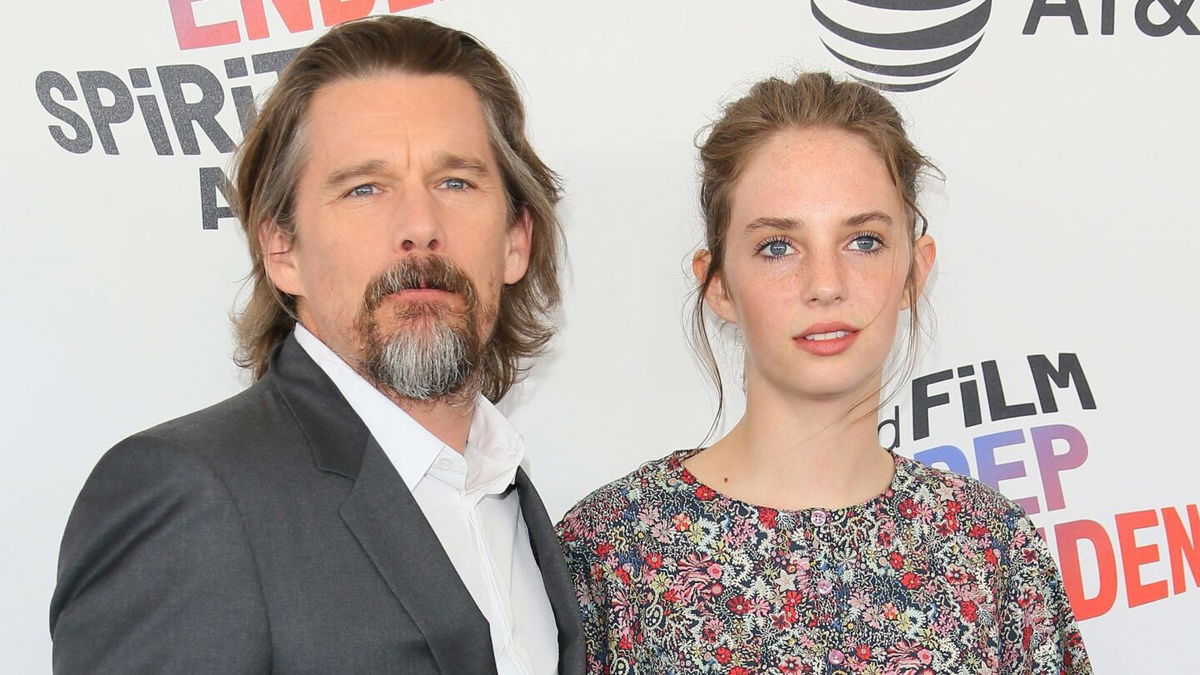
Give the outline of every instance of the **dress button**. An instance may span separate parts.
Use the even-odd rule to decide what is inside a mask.
[[[831,664],[838,665],[842,664],[845,660],[845,657],[844,653],[836,649],[831,649],[828,654],[828,660]]]
[[[822,595],[826,595],[830,593],[833,589],[833,585],[831,581],[827,579],[821,579],[817,584],[817,589],[818,593]]]
[[[816,526],[822,526],[828,521],[828,515],[826,511],[822,510],[814,510],[810,516],[810,522]]]

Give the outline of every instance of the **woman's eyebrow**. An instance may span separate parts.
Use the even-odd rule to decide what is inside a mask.
[[[801,221],[792,218],[770,217],[760,217],[751,221],[745,228],[746,232],[753,232],[762,229],[771,229],[783,231],[788,231],[796,229],[802,225]]]

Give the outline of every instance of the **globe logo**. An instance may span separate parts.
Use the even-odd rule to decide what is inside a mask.
[[[810,0],[812,13],[819,26],[822,43],[833,56],[850,68],[852,77],[883,90],[898,92],[913,92],[935,86],[952,76],[979,47],[990,15],[992,0]]]

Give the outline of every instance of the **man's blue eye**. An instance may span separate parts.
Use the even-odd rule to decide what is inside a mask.
[[[468,186],[468,184],[465,180],[457,178],[448,178],[443,181],[442,185],[449,190],[458,191],[465,190]]]
[[[355,196],[370,196],[375,194],[376,189],[374,185],[368,184],[353,187],[349,194]]]

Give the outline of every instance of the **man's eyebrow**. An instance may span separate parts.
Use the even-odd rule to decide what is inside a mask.
[[[452,153],[441,153],[432,165],[436,171],[455,170],[472,172],[481,175],[486,175],[490,173],[487,164],[480,159],[473,157],[460,155]]]
[[[784,231],[796,229],[801,225],[800,221],[791,218],[769,217],[759,217],[750,222],[746,227],[746,232],[752,232],[763,229],[771,229]]]
[[[328,175],[325,181],[325,187],[330,188],[337,187],[351,179],[381,173],[387,168],[388,164],[384,160],[376,159],[371,159],[336,170]]]
[[[338,169],[329,174],[325,181],[326,188],[335,188],[352,179],[378,174],[388,171],[389,163],[380,159],[370,159],[349,166]],[[435,171],[444,171],[449,170],[464,171],[487,176],[490,172],[487,164],[478,158],[450,153],[444,153],[436,157],[433,166]]]

